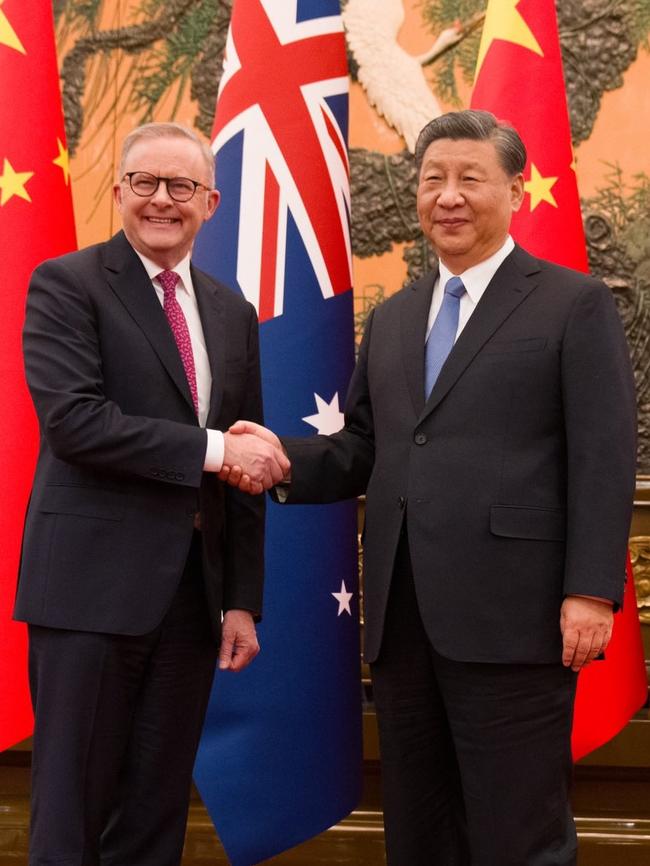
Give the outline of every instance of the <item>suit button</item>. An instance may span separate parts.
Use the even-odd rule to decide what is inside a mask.
[[[427,441],[427,437],[425,433],[419,431],[414,435],[414,440],[415,444],[420,445],[424,445]]]
[[[406,500],[403,496],[399,496],[397,499],[397,503],[399,508],[402,509],[405,507]]]

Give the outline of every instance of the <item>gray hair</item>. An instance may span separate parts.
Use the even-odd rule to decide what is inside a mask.
[[[444,114],[429,122],[420,132],[415,146],[415,159],[418,172],[420,171],[425,152],[431,143],[439,139],[491,141],[494,145],[502,168],[511,177],[523,172],[527,158],[526,149],[516,129],[508,123],[498,120],[491,112],[469,109]]]
[[[199,148],[204,160],[210,184],[214,188],[215,180],[215,165],[214,156],[209,145],[190,128],[175,122],[152,122],[138,127],[128,134],[123,142],[119,166],[119,176],[123,178],[126,159],[133,146],[139,141],[166,138],[183,138],[194,142]]]

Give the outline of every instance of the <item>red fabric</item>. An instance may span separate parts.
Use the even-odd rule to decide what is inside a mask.
[[[3,97],[0,101],[0,246],[3,276],[0,321],[0,488],[0,537],[3,551],[0,560],[0,751],[30,735],[32,720],[27,681],[25,625],[11,621],[24,515],[30,488],[38,441],[37,425],[24,378],[21,349],[21,337],[26,291],[31,271],[41,260],[75,249],[76,243],[70,187],[65,178],[63,168],[52,162],[61,155],[57,139],[66,148],[55,47],[51,0],[5,0],[0,7],[0,79]],[[16,193],[15,174],[19,175],[18,186],[32,201]]]
[[[646,700],[648,688],[633,576],[630,562],[628,557],[627,578],[623,610],[616,615],[613,636],[606,653],[606,661],[592,663],[579,676],[572,735],[572,747],[575,761],[602,745],[619,733]]]
[[[588,268],[585,241],[575,173],[572,167],[573,156],[554,1],[550,0],[520,0],[515,10],[543,52],[543,56],[530,49],[503,39],[495,39],[491,42],[475,81],[470,106],[491,111],[500,119],[510,122],[520,133],[528,151],[528,162],[524,173],[525,181],[530,182],[533,163],[543,177],[558,177],[550,191],[558,207],[542,200],[531,212],[532,197],[527,193],[520,211],[513,218],[512,233],[517,242],[534,255],[586,272]],[[512,5],[489,0],[483,39],[491,17],[499,15],[499,11]],[[493,32],[501,32],[503,28],[495,26]]]
[[[470,107],[489,110],[518,129],[527,148],[528,160],[524,175],[528,185],[534,177],[533,164],[541,177],[558,179],[546,182],[556,206],[544,198],[535,202],[528,191],[522,207],[513,219],[512,232],[514,239],[534,255],[586,272],[588,268],[584,233],[575,173],[572,167],[573,158],[554,0],[522,0],[515,6],[489,0],[479,58],[484,54],[474,85]],[[613,636],[604,661],[591,664],[579,675],[572,740],[573,752],[576,760],[605,743],[621,730],[647,698],[647,683],[633,580],[628,559],[628,578],[623,612],[616,616]]]

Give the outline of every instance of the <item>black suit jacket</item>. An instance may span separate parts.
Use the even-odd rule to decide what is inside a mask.
[[[348,396],[345,428],[334,436],[284,440],[292,463],[291,502],[322,502],[367,493],[364,556],[365,648],[369,662],[378,656],[395,555],[405,513],[415,582],[424,625],[436,650],[455,660],[491,662],[558,662],[561,656],[560,607],[565,594],[590,594],[621,602],[635,475],[635,392],[625,337],[610,290],[598,280],[533,258],[517,246],[501,265],[454,346],[426,404],[424,400],[424,353],[425,331],[436,272],[424,277],[376,308],[369,319]]]
[[[15,617],[36,625],[123,634],[144,634],[160,623],[178,585],[192,537],[195,512],[201,511],[205,584],[217,639],[221,612],[236,607],[261,612],[263,569],[263,502],[226,487],[214,475],[202,472],[207,435],[198,425],[180,356],[164,313],[140,259],[121,232],[109,241],[42,264],[33,274],[28,294],[24,341],[26,375],[40,423],[40,451],[25,526]],[[192,274],[213,377],[208,427],[225,429],[239,417],[262,417],[257,324],[254,308],[237,294],[192,267]]]

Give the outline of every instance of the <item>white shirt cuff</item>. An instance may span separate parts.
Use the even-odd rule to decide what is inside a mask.
[[[206,429],[207,437],[207,444],[203,470],[213,472],[219,472],[223,466],[225,445],[224,444],[224,437],[222,432],[218,430]]]

